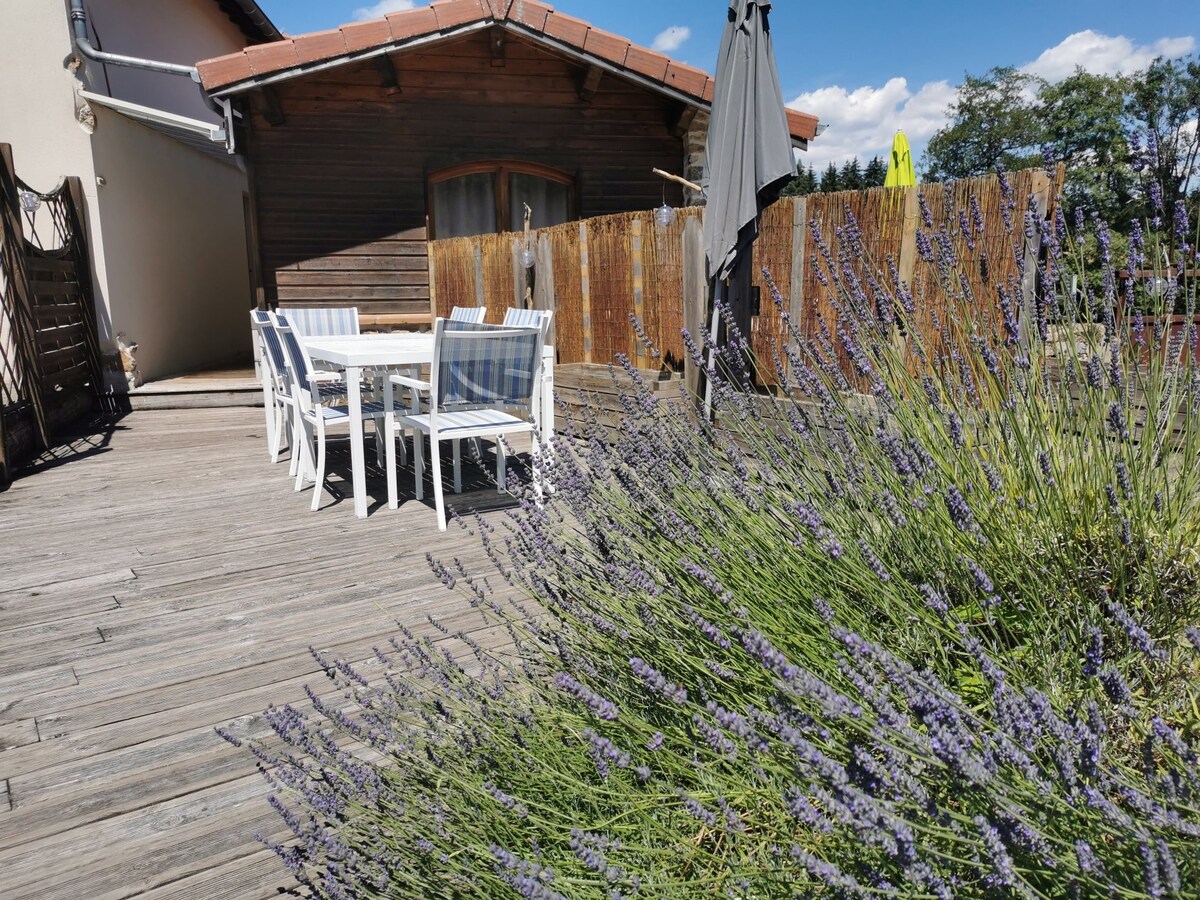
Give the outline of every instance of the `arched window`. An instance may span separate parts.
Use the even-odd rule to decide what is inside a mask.
[[[439,171],[429,175],[428,194],[432,236],[438,239],[519,230],[523,227],[524,203],[532,209],[532,226],[538,228],[569,222],[574,214],[574,179],[567,173],[541,165],[509,161],[488,161],[464,164]]]

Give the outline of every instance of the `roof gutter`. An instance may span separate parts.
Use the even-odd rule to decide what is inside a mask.
[[[101,51],[93,46],[88,35],[88,19],[83,0],[70,0],[70,16],[75,44],[86,58],[100,63],[140,69],[190,78],[198,84],[200,80],[198,72],[195,67],[128,56]]]
[[[232,0],[242,10],[254,26],[273,40],[283,39],[283,35],[270,19],[266,15],[255,0]]]
[[[214,112],[221,116],[225,123],[223,140],[230,154],[235,152],[233,145],[233,113],[231,103],[214,100],[201,86],[199,73],[196,67],[111,53],[95,48],[88,35],[88,17],[83,0],[70,0],[70,16],[75,44],[83,56],[95,62],[178,76],[187,77],[196,84],[206,105]]]

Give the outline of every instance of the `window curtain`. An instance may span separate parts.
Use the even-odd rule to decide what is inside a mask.
[[[495,191],[495,173],[478,173],[459,177],[436,183],[432,186],[435,238],[440,239],[493,233],[497,231]]]
[[[523,229],[524,215],[524,204],[528,204],[532,211],[531,228],[542,228],[569,222],[569,186],[528,174],[510,173],[510,221],[512,230],[519,231]]]

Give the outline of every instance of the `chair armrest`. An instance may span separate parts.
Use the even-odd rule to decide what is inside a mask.
[[[399,386],[413,388],[419,390],[428,391],[432,388],[429,382],[408,376],[396,374],[392,374],[389,378],[390,383]]]

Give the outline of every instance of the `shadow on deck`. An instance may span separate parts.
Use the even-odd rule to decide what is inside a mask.
[[[73,455],[71,465],[41,467],[0,496],[0,523],[5,559],[0,596],[0,894],[6,898],[148,897],[267,898],[293,885],[280,865],[253,834],[279,834],[279,821],[265,802],[266,788],[248,753],[228,747],[212,729],[234,721],[239,734],[263,734],[260,712],[267,704],[304,701],[303,684],[325,684],[307,648],[359,662],[403,625],[436,636],[429,615],[491,647],[503,648],[508,635],[488,627],[462,597],[446,590],[427,568],[427,551],[483,572],[488,565],[478,544],[458,528],[439,534],[431,502],[411,500],[411,473],[400,480],[408,498],[398,511],[387,510],[382,472],[370,470],[371,516],[356,520],[348,496],[309,513],[310,493],[293,494],[284,462],[272,466],[266,458],[262,409],[228,408],[134,412],[103,434],[103,445]],[[501,500],[477,470],[461,500],[493,507]],[[333,476],[349,481],[348,447],[331,452]]]

